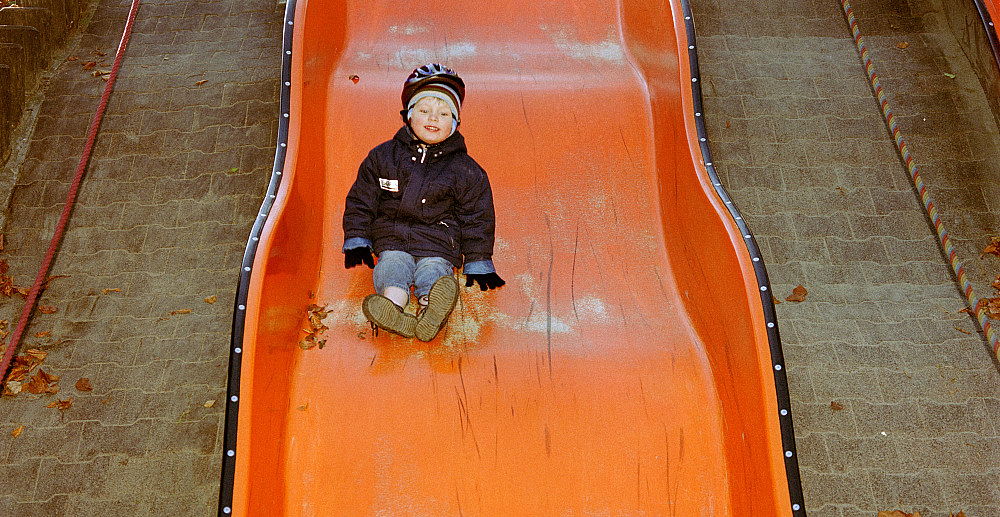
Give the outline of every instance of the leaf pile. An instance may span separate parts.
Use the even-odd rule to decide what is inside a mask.
[[[326,310],[326,306],[319,306],[311,303],[307,308],[307,317],[310,329],[305,329],[306,335],[299,343],[299,347],[304,350],[308,350],[318,346],[321,350],[325,345],[326,339],[319,339],[320,335],[329,328],[321,321],[328,315],[330,311]]]
[[[51,393],[57,393],[59,389],[57,384],[59,377],[43,371],[40,366],[48,354],[44,351],[36,349],[29,349],[23,354],[14,358],[10,371],[3,383],[2,396],[15,396],[24,390],[34,394]]]
[[[979,302],[983,306],[977,306],[977,314],[979,308],[984,309],[988,318],[996,320],[1000,320],[1000,275],[997,275],[991,284],[995,291],[994,297],[981,299]],[[1000,237],[990,237],[991,241],[983,250],[984,255],[988,254],[1000,257]]]

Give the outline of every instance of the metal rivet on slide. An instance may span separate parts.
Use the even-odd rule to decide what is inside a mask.
[[[767,286],[761,286],[760,289],[762,291],[767,291]]]
[[[788,412],[787,409],[782,409],[781,408],[780,413],[782,416],[787,416]]]
[[[234,349],[234,351],[236,354],[240,354],[242,351],[242,349],[238,347]]]
[[[774,366],[774,367],[776,371],[780,371],[782,368],[783,367],[779,364],[778,364]]]
[[[235,455],[235,451],[233,450],[228,450],[227,452],[227,456],[232,457]]]
[[[238,401],[238,397],[236,395],[232,395],[234,396],[231,396],[231,402],[236,402]]]

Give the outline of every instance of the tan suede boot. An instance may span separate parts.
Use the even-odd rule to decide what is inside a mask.
[[[417,318],[405,312],[398,306],[386,297],[377,294],[373,294],[366,297],[362,304],[363,313],[370,322],[378,327],[407,338],[414,338]]]
[[[421,313],[416,323],[415,336],[422,341],[430,341],[436,336],[453,310],[459,297],[459,284],[452,275],[440,277],[433,285],[428,295],[428,305]]]

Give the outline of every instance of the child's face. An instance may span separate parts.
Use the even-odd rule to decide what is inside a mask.
[[[447,104],[442,100],[431,97],[424,97],[415,104],[411,113],[410,126],[417,137],[426,144],[432,145],[442,142],[450,136],[452,128],[453,115]]]

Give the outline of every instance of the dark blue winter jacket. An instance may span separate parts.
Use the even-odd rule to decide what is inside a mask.
[[[405,251],[416,257],[444,257],[457,267],[465,266],[465,273],[489,273],[495,271],[491,260],[495,237],[495,216],[491,188],[485,170],[469,156],[462,135],[457,131],[441,143],[428,146],[414,136],[409,127],[403,126],[393,139],[376,146],[360,165],[357,178],[347,196],[343,222],[345,237],[344,250],[368,245],[377,254],[387,250]]]

